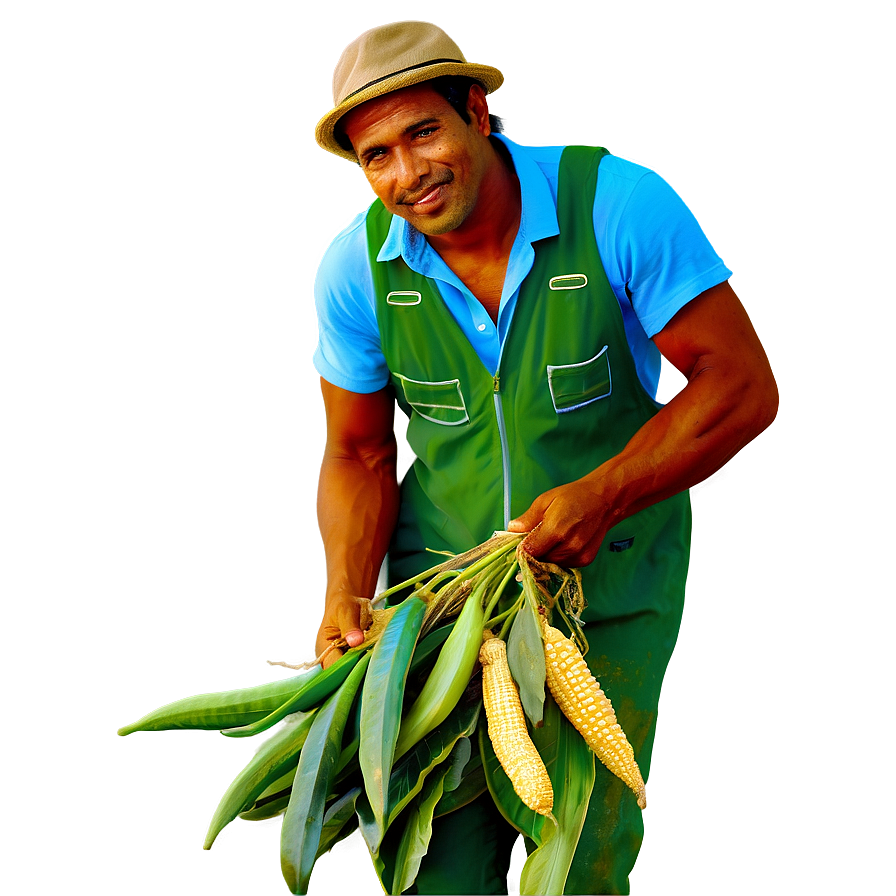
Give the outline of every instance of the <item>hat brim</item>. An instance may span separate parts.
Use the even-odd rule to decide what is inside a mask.
[[[486,93],[491,93],[503,84],[503,73],[492,67],[470,63],[452,62],[440,62],[398,73],[376,82],[350,95],[319,121],[314,132],[318,144],[327,150],[350,161],[358,162],[355,153],[342,147],[336,139],[335,133],[339,120],[347,113],[361,104],[394,91],[446,75],[463,76],[475,79],[483,85]]]

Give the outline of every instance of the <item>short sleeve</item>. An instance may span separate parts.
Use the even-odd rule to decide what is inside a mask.
[[[683,306],[702,292],[728,279],[732,274],[715,251],[692,213],[671,186],[653,171],[613,157],[610,169],[618,184],[617,195],[620,201],[594,223],[602,227],[609,249],[608,276],[616,289],[621,288],[628,298],[646,335],[653,338]]]
[[[389,382],[389,373],[380,343],[366,241],[365,214],[361,214],[329,246],[319,266],[314,288],[318,325],[318,344],[312,360],[316,370],[327,382],[352,392],[369,393],[384,387]]]

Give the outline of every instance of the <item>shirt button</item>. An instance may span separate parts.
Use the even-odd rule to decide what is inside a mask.
[[[485,331],[487,325],[483,323],[478,325],[477,329],[481,332]]]

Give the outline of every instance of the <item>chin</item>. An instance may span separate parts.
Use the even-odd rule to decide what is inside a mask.
[[[428,236],[436,236],[448,233],[460,227],[468,219],[471,209],[444,209],[440,214],[431,216],[426,215],[412,216],[405,218],[421,233]]]
[[[412,221],[413,226],[421,233],[427,236],[438,236],[455,230],[463,222],[445,221],[427,221],[420,222]]]

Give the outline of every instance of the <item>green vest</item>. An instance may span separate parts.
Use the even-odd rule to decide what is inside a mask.
[[[635,431],[661,407],[642,387],[626,339],[621,312],[596,250],[591,207],[604,148],[567,147],[561,158],[558,192],[559,235],[536,242],[534,265],[522,285],[496,376],[486,369],[441,298],[435,283],[410,269],[401,257],[381,263],[375,260],[389,230],[391,216],[377,199],[367,215],[367,236],[382,346],[399,406],[409,417],[407,437],[417,458],[403,481],[400,517],[389,556],[389,579],[397,583],[432,565],[435,559],[426,549],[458,553],[486,540],[548,489],[580,478],[622,450]],[[625,520],[609,532],[595,561],[583,572],[588,621],[654,607],[668,600],[663,582],[672,576],[677,596],[686,576],[691,513],[686,491]]]

